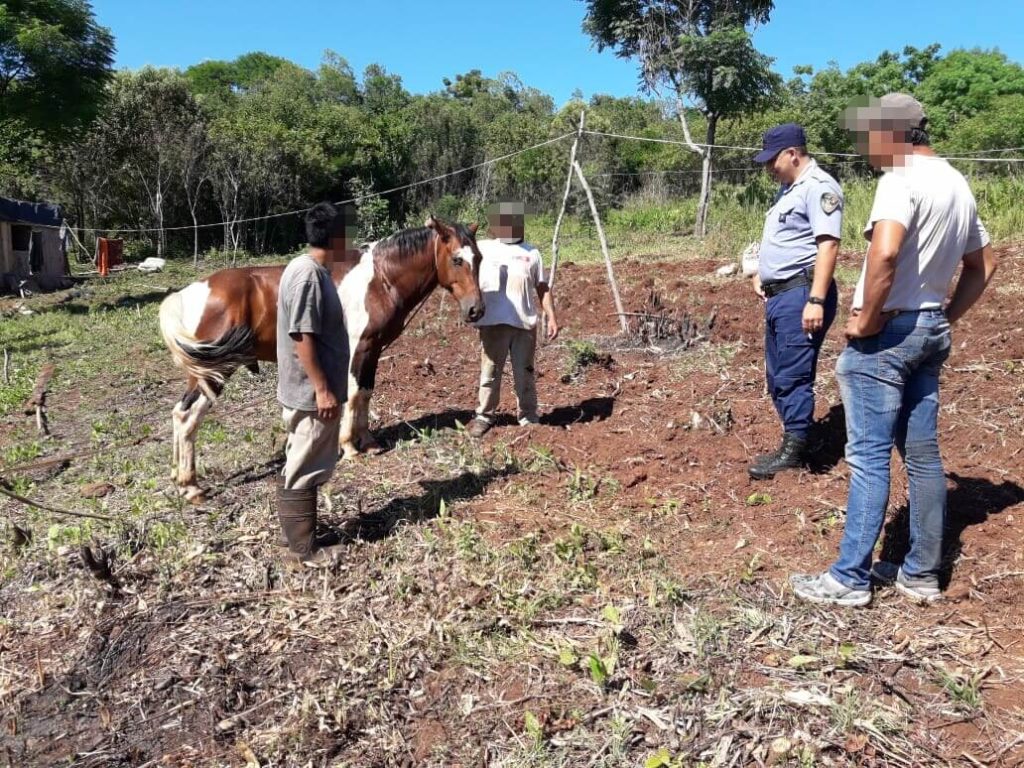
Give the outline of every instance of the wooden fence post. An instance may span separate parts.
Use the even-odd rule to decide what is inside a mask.
[[[619,318],[621,328],[623,333],[628,332],[628,325],[615,277],[608,247],[603,228],[593,194],[578,161],[573,159],[573,168],[586,194],[595,224],[605,262],[617,314]]]

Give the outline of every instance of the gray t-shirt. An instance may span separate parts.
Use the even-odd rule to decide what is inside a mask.
[[[332,391],[342,404],[346,399],[349,354],[348,341],[341,302],[329,270],[319,264],[307,253],[292,260],[283,271],[279,287],[277,313],[278,400],[284,407],[305,411],[317,411],[315,390],[297,356],[296,344],[290,333],[309,333],[315,336],[317,356]]]

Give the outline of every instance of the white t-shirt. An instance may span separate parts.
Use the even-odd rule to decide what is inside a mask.
[[[478,246],[483,257],[480,268],[479,281],[485,304],[485,315],[474,325],[479,326],[508,325],[528,330],[533,329],[537,325],[538,313],[536,286],[544,280],[542,259],[538,250],[527,243],[507,244],[495,239],[478,241]]]
[[[989,243],[988,234],[978,217],[975,199],[964,177],[945,160],[935,156],[913,155],[906,158],[905,166],[886,172],[879,181],[865,234],[869,240],[877,222],[884,220],[896,221],[906,228],[906,235],[897,257],[894,281],[883,311],[942,308],[957,267],[965,254],[979,249]],[[855,308],[863,307],[866,261],[852,301]]]

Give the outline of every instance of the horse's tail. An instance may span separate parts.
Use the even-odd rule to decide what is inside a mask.
[[[240,366],[250,365],[256,361],[254,349],[255,337],[252,329],[245,325],[232,328],[214,341],[206,342],[198,340],[183,324],[183,303],[181,293],[175,292],[165,298],[160,307],[159,320],[161,333],[175,363],[196,379],[201,390],[212,399],[216,399],[217,393],[214,388],[222,386],[227,378]]]

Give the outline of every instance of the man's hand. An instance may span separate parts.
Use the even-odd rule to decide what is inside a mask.
[[[338,417],[339,411],[339,402],[337,398],[330,389],[325,388],[316,390],[316,400],[318,416],[325,421],[332,421]]]
[[[752,278],[752,285],[755,293],[760,297],[762,301],[766,301],[767,298],[762,288],[761,279],[759,274],[755,274]]]
[[[812,334],[820,332],[824,325],[824,307],[816,304],[807,303],[803,311],[802,320],[802,329],[805,334]]]
[[[546,338],[548,342],[554,341],[557,337],[560,330],[555,317],[554,313],[546,313]]]
[[[880,333],[888,320],[895,316],[894,312],[878,314],[870,317],[855,309],[848,320],[844,331],[847,339],[855,339],[872,337]]]

